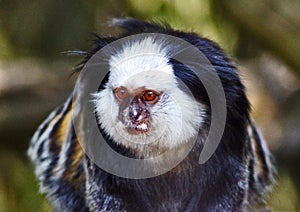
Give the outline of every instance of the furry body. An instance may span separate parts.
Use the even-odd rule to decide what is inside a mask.
[[[220,78],[223,85],[227,104],[227,114],[226,127],[221,142],[213,156],[203,165],[198,164],[198,158],[210,125],[210,105],[205,89],[199,80],[182,64],[167,58],[167,49],[163,49],[155,40],[133,43],[128,47],[124,47],[124,51],[112,56],[110,62],[110,74],[100,87],[99,92],[95,94],[95,109],[99,122],[99,127],[106,140],[117,152],[130,157],[140,158],[154,156],[156,149],[175,148],[175,153],[181,149],[183,145],[189,145],[189,138],[196,134],[198,138],[197,142],[188,156],[174,169],[162,175],[153,178],[137,180],[123,178],[107,173],[97,166],[85,155],[77,140],[72,123],[72,98],[68,99],[65,104],[55,110],[42,124],[34,135],[28,153],[35,167],[35,173],[40,182],[41,192],[46,194],[56,210],[75,211],[241,211],[264,207],[264,197],[268,192],[273,181],[269,150],[249,117],[250,107],[242,84],[236,72],[235,66],[217,45],[211,41],[200,37],[192,33],[184,33],[173,29],[132,19],[115,20],[115,25],[120,26],[125,29],[125,33],[118,37],[104,38],[98,37],[95,42],[96,46],[94,50],[87,54],[83,64],[95,53],[109,43],[120,38],[139,33],[160,33],[172,35],[187,41],[199,49],[210,61]],[[123,85],[132,93],[142,87],[150,88],[163,93],[157,103],[151,105],[145,104],[151,116],[150,122],[147,118],[147,134],[135,135],[128,134],[120,121],[110,122],[105,113],[106,101],[115,102],[112,106],[116,112],[115,117],[120,117],[120,108],[118,101],[114,101],[112,89]],[[165,128],[164,135],[150,150],[140,149],[138,145],[134,145],[131,141],[142,139],[149,134],[148,138],[155,135],[157,128]],[[121,60],[131,54],[148,53],[143,51],[156,52],[160,57],[135,58],[128,64],[119,65]],[[176,96],[175,100],[181,112],[182,132],[176,136],[176,117],[178,109],[172,107],[174,103],[167,96]],[[177,79],[181,80],[190,90],[196,100],[196,104],[191,104],[190,96],[178,87]],[[152,69],[159,70],[165,74],[157,78]],[[164,113],[170,122],[164,122],[160,118]],[[124,139],[117,135],[117,130],[127,135]],[[150,74],[142,76],[139,70],[147,71],[147,67]],[[126,80],[139,75],[139,81]],[[129,112],[124,108],[121,115],[127,116]],[[126,126],[132,127],[128,120],[124,122]],[[142,126],[141,131],[144,125],[134,125],[135,129]]]

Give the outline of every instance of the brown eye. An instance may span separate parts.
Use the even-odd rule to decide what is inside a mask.
[[[117,87],[119,88],[115,88],[114,91],[115,96],[120,100],[122,100],[128,96],[128,92],[126,88],[124,87]]]
[[[155,91],[149,90],[148,90],[144,93],[143,97],[145,100],[151,102],[156,103],[156,102],[158,99],[158,95]]]

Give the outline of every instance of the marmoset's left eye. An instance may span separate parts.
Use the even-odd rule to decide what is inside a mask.
[[[144,100],[151,103],[155,103],[157,102],[159,98],[157,97],[159,97],[158,93],[152,90],[147,90],[143,95]]]

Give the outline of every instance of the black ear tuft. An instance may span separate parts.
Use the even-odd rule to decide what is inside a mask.
[[[120,27],[131,33],[132,34],[145,32],[144,33],[150,32],[148,33],[155,32],[165,31],[171,28],[167,23],[163,23],[147,22],[132,18],[113,18],[110,25]]]
[[[92,40],[93,44],[93,46],[91,50],[87,52],[84,52],[85,54],[82,53],[81,55],[85,56],[81,62],[74,67],[73,66],[73,71],[76,72],[82,71],[81,70],[87,62],[95,53],[108,44],[116,40],[118,38],[112,37],[100,37],[98,34],[94,33],[93,32],[94,39]],[[75,53],[77,52],[71,51],[69,52],[71,53]]]

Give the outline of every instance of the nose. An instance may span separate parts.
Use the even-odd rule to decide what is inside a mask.
[[[141,99],[137,98],[137,97],[133,99],[129,106],[129,117],[132,122],[139,123],[146,121],[146,120],[149,116],[149,110],[148,112],[147,107],[141,100]]]
[[[132,107],[130,107],[129,112],[129,116],[132,121],[140,121],[138,120],[142,118],[142,109],[140,108],[138,108],[134,106]]]

